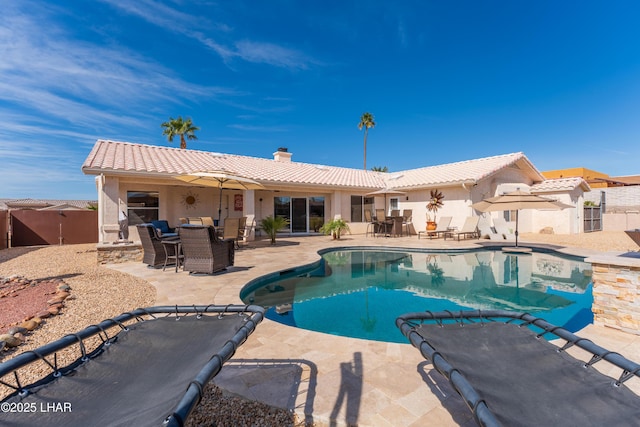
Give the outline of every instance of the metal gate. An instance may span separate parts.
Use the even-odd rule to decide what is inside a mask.
[[[602,231],[602,210],[600,206],[584,206],[584,232]]]

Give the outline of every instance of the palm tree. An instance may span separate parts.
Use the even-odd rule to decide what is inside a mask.
[[[372,171],[383,172],[388,172],[388,167],[386,166],[375,166],[371,168]]]
[[[366,145],[367,139],[368,129],[375,127],[374,117],[370,112],[364,112],[361,117],[360,122],[358,125],[359,130],[362,130],[363,126],[365,128],[364,135],[364,170],[366,170]]]
[[[187,149],[185,134],[189,140],[198,140],[194,132],[200,130],[200,128],[194,125],[191,118],[184,120],[179,116],[175,119],[170,116],[169,121],[160,124],[163,129],[164,127],[163,134],[167,136],[169,142],[173,142],[173,138],[178,134],[180,137],[180,149]]]

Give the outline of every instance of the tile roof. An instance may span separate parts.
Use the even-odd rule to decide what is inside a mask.
[[[98,202],[95,200],[61,200],[39,199],[34,199],[27,198],[23,199],[0,199],[0,210],[17,209],[38,209],[56,206],[68,205],[76,208],[84,209],[91,205],[97,206]]]
[[[458,162],[427,167],[389,174],[388,182],[390,187],[405,190],[461,184],[466,183],[473,184],[506,168],[511,167],[520,169],[535,182],[544,180],[541,174],[530,162],[523,153],[508,154],[477,159]]]
[[[268,159],[228,154],[215,153],[193,150],[182,150],[177,148],[153,146],[112,141],[98,140],[82,167],[85,173],[101,173],[107,171],[118,173],[168,175],[172,176],[200,171],[211,171],[222,170],[256,180],[264,184],[289,184],[332,185],[373,189],[384,187],[383,173],[377,172],[331,166],[318,165],[296,162],[282,162]]]
[[[571,191],[581,186],[584,191],[590,191],[591,189],[587,182],[582,177],[573,177],[571,178],[566,178],[548,179],[540,183],[535,184],[531,186],[530,191],[532,193],[559,192],[566,191]]]
[[[81,168],[85,174],[95,174],[110,172],[114,174],[172,176],[200,171],[222,170],[256,180],[265,185],[300,184],[324,186],[335,186],[368,189],[395,188],[406,190],[476,182],[508,167],[518,168],[525,172],[535,183],[544,179],[522,152],[391,173],[386,173],[339,167],[295,162],[284,162],[268,159],[237,155],[217,153],[103,140],[98,140]]]

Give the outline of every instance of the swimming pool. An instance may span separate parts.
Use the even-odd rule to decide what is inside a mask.
[[[321,260],[314,264],[261,277],[243,287],[240,297],[244,302],[266,307],[266,317],[279,323],[310,330],[348,337],[390,342],[407,342],[395,326],[395,320],[399,315],[409,312],[430,310],[503,309],[526,312],[572,331],[577,331],[592,322],[591,265],[581,259],[547,252],[534,252],[527,254],[506,253],[499,250],[487,250],[456,252],[428,252],[412,250],[360,249],[322,250]]]

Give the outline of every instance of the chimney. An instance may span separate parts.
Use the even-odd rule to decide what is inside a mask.
[[[292,153],[288,153],[288,148],[284,147],[279,147],[277,151],[273,153],[274,159],[275,161],[282,162],[291,162]]]

